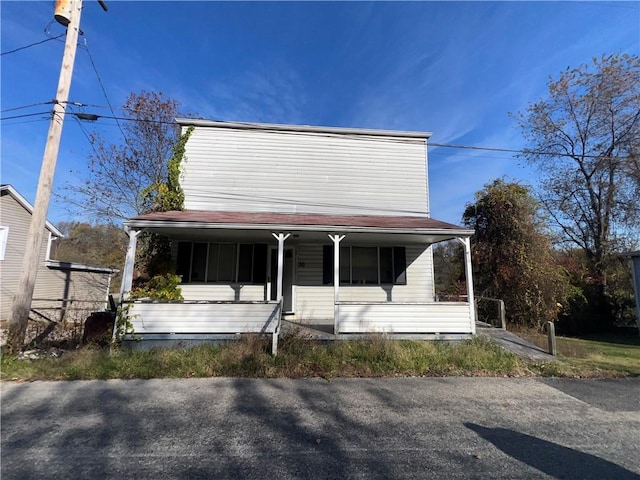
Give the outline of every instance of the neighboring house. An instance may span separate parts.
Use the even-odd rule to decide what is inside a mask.
[[[185,302],[172,303],[132,302],[129,314],[137,336],[146,340],[205,338],[209,334],[261,331],[277,334],[281,313],[288,320],[311,325],[321,324],[335,335],[368,333],[452,335],[465,336],[475,333],[469,238],[474,231],[433,219],[429,208],[427,157],[428,133],[222,122],[178,118],[184,132],[193,125],[182,166],[181,183],[185,196],[184,211],[153,213],[136,217],[124,223],[131,240],[123,281],[123,293],[130,289],[137,234],[146,230],[171,237]],[[468,293],[467,302],[441,302],[435,297],[432,244],[457,238],[464,246]]]
[[[63,262],[50,259],[51,243],[64,235],[47,220],[45,240],[41,250],[30,318],[58,322],[66,320],[78,321],[83,319],[92,311],[105,309],[112,274],[119,271],[111,268],[90,266],[75,263]],[[9,317],[13,298],[16,292],[22,265],[33,208],[11,185],[1,185],[0,190],[0,320],[5,321]]]

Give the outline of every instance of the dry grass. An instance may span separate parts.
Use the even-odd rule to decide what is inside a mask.
[[[120,351],[110,354],[103,350],[87,348],[68,353],[59,358],[45,358],[37,360],[25,360],[3,355],[0,376],[4,380],[53,380],[212,377],[321,377],[327,379],[338,377],[430,376],[529,376],[536,375],[577,377],[640,375],[640,346],[631,346],[635,354],[628,361],[618,357],[614,364],[610,353],[599,359],[590,354],[587,362],[580,363],[580,359],[541,365],[530,365],[485,339],[479,338],[457,343],[406,341],[394,341],[381,336],[374,336],[367,340],[324,343],[312,340],[295,331],[281,338],[277,357],[270,356],[270,338],[258,336],[245,336],[241,340],[222,346],[204,345],[189,349],[157,349],[146,351]],[[580,348],[586,355],[585,345],[572,345],[571,341],[561,340],[562,348]]]

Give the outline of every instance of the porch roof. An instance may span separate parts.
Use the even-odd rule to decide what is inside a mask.
[[[257,212],[198,211],[171,211],[150,213],[130,219],[124,225],[132,229],[150,229],[159,230],[166,235],[170,230],[183,229],[252,230],[303,232],[383,234],[389,234],[417,236],[429,236],[431,242],[457,237],[468,237],[473,234],[473,230],[427,217],[405,216],[395,216],[300,214]]]

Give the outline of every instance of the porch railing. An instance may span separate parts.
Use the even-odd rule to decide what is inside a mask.
[[[280,325],[281,309],[281,303],[272,301],[265,302],[201,301],[161,302],[136,300],[129,303],[129,319],[137,335],[161,333],[222,334],[247,333],[277,333]]]
[[[336,333],[371,333],[375,332],[390,333],[424,334],[439,333],[475,333],[475,323],[471,313],[471,305],[467,302],[439,302],[417,303],[381,302],[341,302],[336,302],[337,314],[335,329]]]

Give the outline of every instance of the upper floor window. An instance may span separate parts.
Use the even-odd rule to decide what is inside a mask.
[[[0,260],[4,260],[8,239],[9,227],[7,226],[0,226]]]
[[[182,283],[265,283],[266,279],[267,244],[206,243],[202,242],[179,242],[178,245],[176,273],[182,277]]]
[[[340,283],[344,285],[372,285],[395,284],[406,284],[406,252],[405,247],[346,246],[340,248]],[[334,247],[326,244],[323,248],[323,285],[333,284],[334,272]]]

